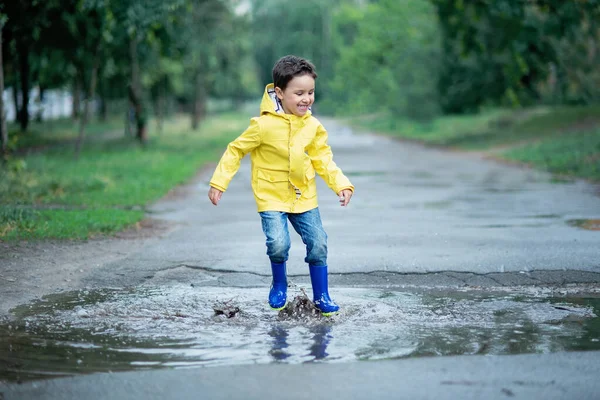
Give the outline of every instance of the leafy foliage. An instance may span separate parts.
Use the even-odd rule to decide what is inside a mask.
[[[547,0],[533,1],[501,0],[495,1],[431,0],[436,6],[442,30],[443,43],[442,72],[439,83],[442,107],[447,112],[461,112],[476,111],[484,104],[503,104],[513,106],[532,105],[546,98],[562,102],[588,102],[599,99],[600,92],[590,95],[591,88],[581,90],[582,82],[589,82],[589,75],[598,76],[594,71],[579,68],[580,74],[573,74],[573,60],[568,49],[575,46],[589,57],[583,64],[588,65],[599,57],[596,45],[599,36],[600,2],[596,0],[580,1]],[[573,93],[573,85],[579,86],[578,95]]]
[[[346,36],[343,40],[347,44],[341,48],[332,89],[336,99],[342,104],[337,110],[349,112],[369,112],[389,110],[395,115],[403,115],[415,118],[428,118],[437,113],[438,102],[435,84],[439,72],[436,61],[439,56],[439,33],[433,7],[429,3],[418,0],[399,2],[391,0],[382,0],[368,5],[360,19],[356,18],[355,27],[338,21],[337,26],[343,27]],[[342,16],[352,15],[352,11],[346,11]]]
[[[3,46],[7,86],[27,95],[35,85],[44,90],[69,86],[73,87],[74,117],[78,116],[80,98],[84,100],[97,63],[98,93],[103,101],[127,98],[129,86],[134,88],[137,124],[144,124],[148,117],[146,103],[176,97],[183,101],[190,101],[189,88],[195,88],[194,81],[197,75],[189,71],[202,71],[206,91],[221,96],[242,92],[242,98],[256,80],[240,72],[235,66],[248,59],[250,42],[245,34],[244,17],[235,15],[228,0],[67,0],[36,1],[28,0],[7,3],[2,11],[7,17]],[[30,117],[26,111],[31,100],[26,96],[21,96],[19,117],[24,132]],[[227,85],[218,85],[217,78],[226,77]]]

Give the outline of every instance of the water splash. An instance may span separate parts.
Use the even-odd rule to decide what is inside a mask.
[[[600,350],[600,319],[595,316],[600,310],[599,299],[557,299],[512,293],[508,294],[413,292],[383,289],[335,288],[331,294],[342,308],[338,314],[328,318],[306,312],[309,308],[297,307],[278,313],[268,308],[266,288],[237,289],[233,288],[175,286],[177,287],[116,290],[79,291],[46,297],[42,301],[18,307],[14,312],[15,318],[0,325],[0,379],[14,380],[103,371],[259,363],[341,362],[432,355],[468,354],[506,354],[594,349]],[[238,310],[232,315],[215,312],[215,304]],[[292,291],[288,298],[303,294]]]

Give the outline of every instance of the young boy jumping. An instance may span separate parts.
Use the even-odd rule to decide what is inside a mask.
[[[340,308],[330,297],[328,291],[327,260],[327,235],[322,226],[317,199],[315,173],[321,176],[329,187],[338,195],[341,206],[347,206],[354,192],[354,187],[333,160],[333,154],[327,142],[328,134],[320,122],[311,115],[310,108],[314,101],[316,73],[315,68],[308,60],[288,54],[277,62],[273,69],[273,83],[266,86],[260,107],[260,116],[251,119],[249,127],[237,138],[229,143],[210,181],[208,196],[213,205],[217,205],[240,166],[242,158],[249,152],[251,160],[251,183],[266,240],[267,254],[270,260],[273,278],[268,300],[273,309],[279,310],[285,307],[287,299],[287,286],[286,264],[291,244],[288,227],[288,219],[306,246],[306,262],[309,266],[314,304],[326,315],[337,312]]]

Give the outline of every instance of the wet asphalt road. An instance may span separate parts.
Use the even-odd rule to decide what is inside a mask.
[[[17,390],[13,388],[6,392],[6,400],[24,400],[105,399],[118,400],[141,399],[215,399],[252,399],[261,400],[274,398],[297,399],[403,399],[470,400],[493,399],[598,400],[600,364],[594,352],[542,355],[523,355],[507,357],[440,357],[433,359],[424,358],[407,360],[335,364],[291,365],[266,365],[208,368],[95,375],[84,377],[62,379],[25,385]]]
[[[504,165],[472,155],[434,150],[373,135],[357,134],[333,121],[325,121],[336,161],[357,187],[350,207],[340,208],[335,194],[319,182],[320,211],[329,236],[331,293],[335,297],[336,287],[491,289],[527,286],[572,288],[580,284],[595,291],[600,283],[600,232],[581,228],[581,221],[600,218],[600,199],[597,187],[580,181],[556,183],[545,173]],[[259,398],[266,389],[289,391],[288,398],[318,397],[353,398],[385,398],[410,393],[412,398],[594,398],[600,356],[598,352],[574,353],[562,352],[542,355],[447,357],[362,363],[289,366],[274,365],[203,368],[194,370],[141,372],[89,376],[0,387],[0,398],[78,398],[85,392],[88,398],[194,398],[200,392],[211,398]],[[199,181],[190,186],[188,196],[166,199],[152,206],[152,217],[172,222],[175,228],[167,234],[148,240],[142,248],[119,260],[101,265],[82,278],[81,284],[88,288],[153,287],[222,287],[225,294],[228,288],[265,288],[265,301],[270,275],[260,223],[251,192],[249,163],[247,159],[217,208],[211,205],[206,195],[211,171],[207,171]],[[292,283],[309,288],[301,240],[294,234],[288,269]],[[284,376],[295,375],[298,386],[291,386]],[[315,382],[309,391],[302,392],[302,382]],[[252,382],[271,382],[267,388]],[[368,370],[370,379],[360,380]],[[398,376],[406,377],[404,382],[396,382]],[[328,378],[338,383],[330,386]]]
[[[324,226],[329,236],[329,263],[332,283],[354,285],[384,284],[461,286],[496,286],[526,284],[600,282],[600,232],[578,228],[578,221],[600,218],[599,188],[584,182],[553,183],[552,177],[544,173],[484,160],[477,156],[434,150],[373,135],[358,135],[333,121],[324,121],[330,132],[330,140],[335,160],[354,183],[356,192],[348,209],[340,207],[336,195],[319,180],[319,202]],[[229,286],[258,285],[269,281],[269,269],[260,222],[251,192],[249,161],[247,157],[218,207],[213,206],[206,197],[211,170],[192,188],[190,196],[161,202],[152,207],[153,217],[165,219],[177,224],[177,231],[150,243],[138,253],[97,270],[88,282],[96,287],[100,281],[108,285],[202,281]],[[288,269],[290,275],[307,276],[303,245],[294,233]]]

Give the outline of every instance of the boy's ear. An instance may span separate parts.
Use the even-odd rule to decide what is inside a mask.
[[[277,96],[280,100],[283,98],[283,92],[279,87],[275,87],[275,92]]]

